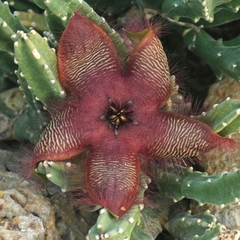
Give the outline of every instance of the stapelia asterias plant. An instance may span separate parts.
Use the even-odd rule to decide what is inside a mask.
[[[160,41],[149,24],[140,24],[134,28],[134,32],[141,32],[142,37],[134,43],[134,47],[123,61],[111,39],[101,27],[82,16],[79,12],[75,12],[60,40],[57,53],[58,63],[58,70],[60,82],[67,95],[64,101],[56,104],[56,110],[33,151],[33,159],[32,164],[36,165],[44,160],[55,161],[70,161],[77,158],[87,147],[89,151],[84,168],[85,185],[78,188],[87,194],[89,204],[105,207],[116,216],[122,216],[131,206],[144,200],[136,198],[139,189],[140,177],[140,172],[143,171],[140,159],[147,161],[156,160],[164,164],[174,161],[181,162],[188,158],[196,156],[220,145],[231,145],[234,141],[222,137],[213,132],[209,126],[193,118],[167,111],[165,106],[173,91],[173,82],[171,81],[167,59]]]

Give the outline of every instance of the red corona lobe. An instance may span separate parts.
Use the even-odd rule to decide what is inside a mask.
[[[113,43],[104,30],[78,13],[75,12],[61,38],[58,49],[58,69],[60,82],[68,94],[68,96],[59,111],[55,114],[43,133],[34,150],[34,164],[46,160],[58,161],[70,159],[80,154],[86,148],[90,149],[84,170],[86,183],[85,190],[90,200],[93,204],[105,207],[115,215],[120,216],[140,199],[136,199],[139,186],[141,168],[138,155],[144,155],[145,159],[155,159],[161,161],[175,160],[179,162],[189,157],[193,157],[221,145],[230,145],[234,143],[231,139],[223,138],[216,134],[205,124],[191,118],[158,109],[164,105],[170,96],[172,90],[169,71],[166,57],[160,42],[150,26],[147,33],[128,56],[128,61],[122,66]]]

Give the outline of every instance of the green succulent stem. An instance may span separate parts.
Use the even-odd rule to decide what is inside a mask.
[[[186,198],[193,199],[197,201],[201,204],[213,204],[223,206],[227,204],[239,203],[240,194],[240,190],[237,183],[239,182],[240,178],[240,169],[235,172],[218,174],[216,175],[209,175],[204,172],[193,171],[192,169],[180,168],[179,171],[164,172],[159,170],[158,177],[159,177],[158,184],[160,189],[162,193],[170,197],[176,201]]]
[[[187,44],[188,48],[203,59],[212,68],[216,75],[220,79],[224,74],[230,76],[236,80],[240,81],[240,62],[239,58],[240,50],[239,46],[240,42],[238,38],[234,43],[233,41],[229,42],[225,42],[221,39],[216,40],[207,33],[201,28],[199,34],[192,30],[186,31],[184,35],[183,35],[185,43]]]
[[[217,224],[216,223],[216,219],[214,216],[207,213],[203,213],[195,215],[191,215],[191,213],[189,212],[186,212],[179,214],[168,222],[165,226],[175,239],[187,240],[191,239],[202,240],[214,239],[214,237],[217,237],[221,233],[224,228],[224,226]]]
[[[207,112],[203,112],[202,115],[194,117],[206,123],[216,132],[222,136],[226,137],[227,136],[231,136],[231,135],[240,131],[240,100],[227,98],[226,100],[219,104],[215,104],[211,110]]]

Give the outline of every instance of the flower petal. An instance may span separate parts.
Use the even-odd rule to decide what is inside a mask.
[[[167,112],[161,112],[156,116],[152,116],[151,122],[153,123],[149,132],[152,134],[146,139],[149,143],[148,149],[148,153],[154,156],[160,156],[161,158],[172,159],[176,159],[180,160],[182,159],[199,155],[201,153],[206,152],[216,147],[221,146],[225,146],[227,147],[235,145],[235,141],[230,139],[221,137],[214,132],[212,130],[209,126],[204,123],[188,117]],[[156,129],[153,131],[151,130]]]
[[[130,77],[133,88],[138,88],[140,93],[145,100],[152,104],[158,104],[159,107],[164,104],[169,97],[171,93],[171,84],[168,64],[167,59],[165,54],[161,43],[151,28],[149,28],[149,32],[145,36],[135,48],[130,57],[127,69],[127,73]]]
[[[76,12],[70,20],[68,25],[61,38],[58,49],[58,71],[61,84],[66,88],[71,95],[82,95],[85,90],[95,86],[98,81],[102,81],[106,79],[114,80],[113,74],[120,74],[120,64],[114,45],[104,30]]]
[[[62,111],[56,114],[47,126],[40,138],[40,139],[36,146],[35,145],[34,153],[36,157],[36,162],[44,160],[51,160],[56,161],[61,160],[65,160],[75,156],[80,153],[84,150],[82,139],[82,131],[79,126],[79,119],[80,111],[77,107],[71,106],[66,108]]]
[[[116,216],[120,216],[130,208],[134,203],[139,186],[139,182],[140,172],[139,162],[136,156],[132,156],[125,152],[121,152],[116,149],[110,153],[105,150],[105,154],[99,151],[92,151],[92,149],[88,159],[85,171],[86,179],[86,183],[88,194],[90,198],[93,203],[100,206],[105,207]]]

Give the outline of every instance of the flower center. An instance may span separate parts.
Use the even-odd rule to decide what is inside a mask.
[[[116,137],[117,136],[119,132],[119,128],[127,123],[136,124],[137,124],[137,122],[130,118],[130,117],[134,111],[131,111],[129,108],[132,106],[133,102],[131,100],[122,106],[120,102],[119,105],[116,105],[110,97],[109,99],[109,104],[110,104],[105,115],[103,115],[99,118],[102,120],[106,120],[109,121],[109,125],[110,127],[114,127],[115,133]]]

